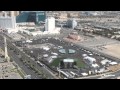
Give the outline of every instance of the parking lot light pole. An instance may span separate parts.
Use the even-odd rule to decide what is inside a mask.
[[[38,62],[40,58],[39,52],[38,54],[38,58],[37,56]]]
[[[59,64],[59,79],[60,77],[60,62]]]

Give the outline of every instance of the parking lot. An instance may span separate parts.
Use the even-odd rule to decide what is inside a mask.
[[[33,42],[25,42],[24,45],[21,41],[21,43],[18,43],[23,45],[23,48],[24,52],[25,52],[37,61],[43,62],[43,63],[52,68],[56,70],[58,69],[56,68],[59,68],[66,73],[69,73],[69,75],[71,71],[75,73],[76,73],[77,76],[83,76],[88,75],[84,73],[89,73],[87,74],[91,75],[90,71],[95,73],[91,73],[93,74],[96,74],[95,70],[99,70],[104,68],[105,70],[105,67],[109,66],[109,65],[105,63],[103,66],[101,62],[103,60],[109,61],[113,61],[114,60],[110,60],[104,57],[97,53],[88,51],[89,50],[82,49],[82,48],[75,45],[71,43],[68,43],[59,39],[60,38],[53,38],[49,37],[47,38],[43,38],[35,40],[30,40]],[[76,62],[76,66],[78,67],[70,67],[64,68],[60,65],[61,61],[65,60],[63,59],[72,59]],[[85,60],[85,55],[90,58],[92,58],[96,60],[95,64],[92,64],[95,66],[91,66],[91,65],[87,60],[86,58]],[[94,65],[98,65],[98,67],[97,67]],[[18,44],[16,45],[20,46]],[[69,52],[72,51],[72,53]]]

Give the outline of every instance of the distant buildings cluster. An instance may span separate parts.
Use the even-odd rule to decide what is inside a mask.
[[[0,11],[0,15],[1,17],[4,16],[2,17],[10,16],[8,17],[17,16],[22,12],[18,11]]]

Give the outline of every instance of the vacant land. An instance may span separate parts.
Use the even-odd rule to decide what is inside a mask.
[[[110,55],[115,57],[120,58],[120,44],[114,44],[110,45],[103,46],[105,47],[103,48],[107,48],[102,51],[106,51],[104,52]]]

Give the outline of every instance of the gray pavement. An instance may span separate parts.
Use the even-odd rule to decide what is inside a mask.
[[[12,58],[19,66],[27,75],[31,75],[31,78],[34,79],[39,79],[41,78],[32,71],[33,70],[28,69],[28,67],[23,64],[20,60],[18,56],[12,51],[11,52],[8,48],[8,54],[11,58],[12,56]],[[3,42],[0,42],[0,45],[4,51],[4,49],[3,46],[4,48]]]
[[[37,63],[30,58],[32,57],[30,57],[21,51],[15,46],[12,45],[11,42],[7,41],[9,46],[13,46],[11,47],[14,48],[22,55],[20,56],[23,56],[25,60],[32,62],[30,63],[32,64],[39,70],[43,73],[48,77],[52,79],[55,78],[52,74],[51,76],[51,72],[50,74],[46,69],[41,68],[38,64],[35,64]]]

